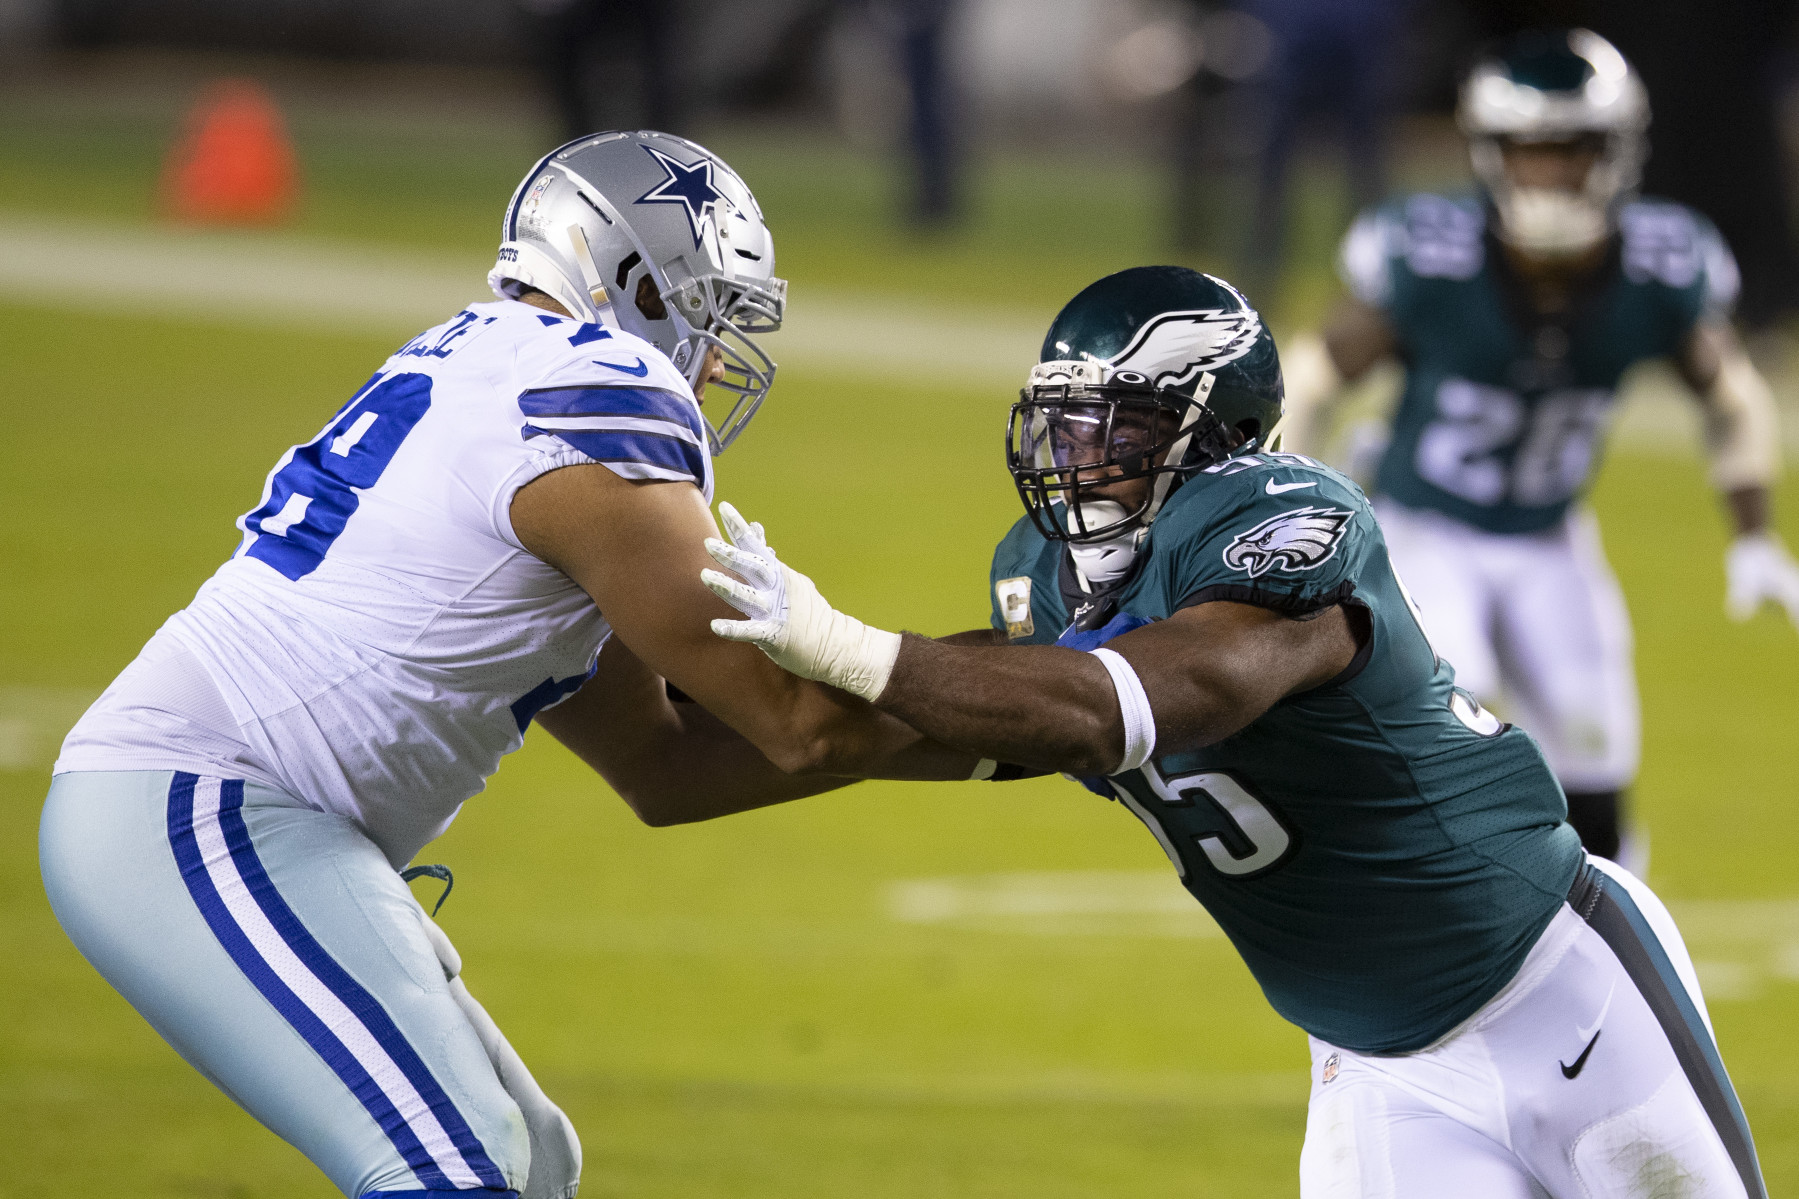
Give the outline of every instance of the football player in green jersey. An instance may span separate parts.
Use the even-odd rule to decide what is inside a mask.
[[[1012,418],[1009,464],[1028,510],[995,552],[993,628],[937,640],[874,629],[830,607],[810,580],[778,561],[759,527],[722,508],[733,544],[707,543],[721,570],[702,577],[749,619],[713,621],[720,636],[755,643],[786,669],[856,694],[939,741],[985,759],[977,778],[1065,771],[1128,808],[1159,841],[1187,887],[1229,935],[1277,1010],[1312,1036],[1313,1092],[1300,1169],[1303,1196],[1505,1197],[1639,1194],[1645,1161],[1694,1196],[1764,1196],[1751,1136],[1715,1046],[1690,961],[1666,910],[1635,876],[1582,850],[1555,779],[1531,737],[1485,712],[1432,649],[1390,564],[1380,525],[1353,482],[1308,458],[1270,450],[1283,414],[1277,349],[1257,314],[1231,285],[1180,267],[1145,267],[1107,277],[1085,289],[1056,318]]]
[[[1768,489],[1781,462],[1773,399],[1727,320],[1738,279],[1732,256],[1709,221],[1680,205],[1635,198],[1634,189],[1646,149],[1647,99],[1635,72],[1609,43],[1589,31],[1523,34],[1480,61],[1465,83],[1459,112],[1481,188],[1468,196],[1413,195],[1360,217],[1346,238],[1340,263],[1350,291],[1322,333],[1289,346],[1287,449],[1320,452],[1333,399],[1383,359],[1402,363],[1406,382],[1378,468],[1375,503],[1392,553],[1439,651],[1456,665],[1460,684],[1489,704],[1497,700],[1537,737],[1568,795],[1571,820],[1590,851],[1620,857],[1620,800],[1638,768],[1639,720],[1628,614],[1582,496],[1595,473],[1619,378],[1641,360],[1667,356],[1704,406],[1713,483],[1725,497],[1738,534],[1727,555],[1728,610],[1741,620],[1772,599],[1799,621],[1799,570],[1770,526]],[[1626,859],[1640,864],[1644,841],[1625,838]]]

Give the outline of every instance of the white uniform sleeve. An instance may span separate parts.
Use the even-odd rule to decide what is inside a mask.
[[[526,373],[518,399],[519,435],[532,453],[530,460],[512,473],[495,499],[495,525],[505,539],[517,544],[508,519],[511,500],[519,488],[544,473],[568,465],[600,464],[633,481],[691,482],[711,501],[713,486],[711,457],[700,408],[687,381],[665,356],[638,338],[616,333],[582,343],[577,353],[562,352],[546,368]]]

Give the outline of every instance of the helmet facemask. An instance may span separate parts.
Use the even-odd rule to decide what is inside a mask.
[[[1608,237],[1615,223],[1617,208],[1633,194],[1640,164],[1617,135],[1589,135],[1541,140],[1533,144],[1595,142],[1597,153],[1580,187],[1523,186],[1514,182],[1505,167],[1505,138],[1482,138],[1471,145],[1471,159],[1498,217],[1497,235],[1508,245],[1520,251],[1545,258],[1576,257],[1594,249]]]
[[[722,453],[742,431],[765,400],[775,378],[776,364],[749,334],[779,330],[784,314],[787,281],[775,277],[765,281],[731,279],[711,274],[668,287],[660,293],[673,322],[677,340],[670,358],[696,388],[703,384],[735,394],[736,399],[721,420],[706,419],[713,454]],[[714,352],[723,369],[722,379],[704,379]]]
[[[1146,531],[1176,481],[1231,454],[1230,432],[1203,403],[1213,376],[1206,374],[1195,396],[1147,382],[1032,382],[1013,406],[1008,434],[1008,466],[1032,523],[1046,539],[1088,546]],[[1151,480],[1134,503],[1121,503],[1115,485],[1138,479]],[[1087,366],[1091,364],[1041,363],[1032,375],[1046,374],[1045,367]]]

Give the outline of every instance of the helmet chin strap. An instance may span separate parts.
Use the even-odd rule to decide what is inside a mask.
[[[1501,237],[1517,250],[1549,257],[1563,257],[1581,254],[1600,244],[1609,233],[1609,213],[1607,205],[1584,191],[1529,187],[1508,187],[1503,195],[1495,198],[1501,221]]]
[[[1090,594],[1122,578],[1131,568],[1142,540],[1142,528],[1129,528],[1104,541],[1084,543],[1070,543],[1068,547],[1075,574],[1083,592]],[[1090,524],[1102,526],[1126,519],[1129,514],[1122,504],[1107,499],[1081,503],[1081,514]],[[1067,516],[1071,532],[1077,529],[1077,516],[1071,511]]]
[[[1215,375],[1209,371],[1201,375],[1183,418],[1178,437],[1172,446],[1164,464],[1178,465],[1185,456],[1200,415],[1206,408],[1206,402],[1215,382]],[[1154,479],[1151,499],[1144,512],[1137,535],[1139,540],[1147,537],[1149,529],[1169,495],[1175,478],[1175,473],[1171,471],[1158,474]]]

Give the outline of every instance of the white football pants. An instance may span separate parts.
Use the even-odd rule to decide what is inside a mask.
[[[1630,621],[1621,591],[1605,557],[1596,520],[1589,509],[1575,508],[1559,527],[1537,534],[1492,534],[1431,511],[1405,507],[1383,499],[1375,505],[1394,567],[1417,604],[1436,653],[1455,667],[1457,683],[1485,704],[1499,708],[1535,737],[1566,792],[1620,791],[1634,780],[1640,755],[1640,717]]]
[[[457,954],[374,844],[346,818],[313,810],[278,790],[246,782],[169,771],[70,772],[54,777],[40,825],[40,864],[51,908],[77,948],[187,1061],[266,1126],[300,1150],[351,1199],[458,1192],[537,1199],[571,1199],[579,1185],[580,1149],[568,1120],[544,1096],[504,1037],[463,985]]]
[[[1767,1199],[1749,1129],[1716,1048],[1690,959],[1666,909],[1644,884],[1610,861],[1590,857],[1588,867],[1512,982],[1461,1026],[1429,1049],[1403,1056],[1366,1056],[1313,1040],[1312,1091],[1300,1167],[1302,1199],[1639,1199],[1677,1195],[1687,1199]]]

